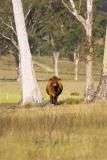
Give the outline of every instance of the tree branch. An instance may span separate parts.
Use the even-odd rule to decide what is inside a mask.
[[[19,50],[19,48],[16,42],[13,38],[10,38],[5,35],[1,33],[0,34],[4,39],[5,39],[9,41],[14,45],[17,50]]]
[[[12,27],[12,23],[11,21],[11,25],[7,24],[6,22],[2,21],[3,24],[13,31],[16,36],[17,34],[13,26]]]
[[[84,27],[85,28],[86,28],[87,22],[88,21],[84,19],[78,12],[76,8],[73,0],[69,0],[71,5],[71,7],[69,7],[69,5],[63,0],[62,1],[62,2],[64,5],[69,11],[69,12],[73,14],[77,19]]]
[[[93,18],[92,10],[93,8],[93,1],[95,0],[87,0],[87,22],[91,24],[92,26]]]
[[[25,20],[26,20],[30,13],[32,8],[31,9],[31,5],[30,4],[28,11],[25,16]]]

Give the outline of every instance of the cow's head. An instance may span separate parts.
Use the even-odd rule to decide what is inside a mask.
[[[58,77],[54,76],[53,77],[49,79],[50,83],[51,86],[55,88],[56,88],[60,85],[59,84],[60,79]]]

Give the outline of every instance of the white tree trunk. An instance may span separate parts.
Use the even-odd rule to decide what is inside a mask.
[[[103,64],[103,68],[100,79],[99,84],[95,93],[95,98],[94,96],[95,100],[105,100],[103,101],[107,100],[107,27],[106,25],[106,30],[105,45],[104,51]]]
[[[58,64],[59,58],[59,52],[57,51],[53,51],[54,63],[54,70],[55,76],[59,77],[59,68]],[[50,41],[52,45],[54,50],[55,50],[55,46],[54,39],[51,37]]]
[[[93,64],[92,63],[92,56],[91,55],[87,55],[86,58],[86,78],[85,83],[86,81],[85,86],[85,100],[88,101],[94,100],[93,99],[94,94],[93,85],[93,81],[92,68]]]
[[[12,0],[14,16],[15,20],[17,34],[19,46],[20,57],[21,59],[21,63],[20,65],[21,69],[22,87],[22,96],[23,94],[22,100],[22,104],[24,105],[28,103],[39,103],[43,100],[42,99],[41,93],[36,80],[34,71],[32,62],[32,58],[29,45],[28,40],[26,29],[24,17],[23,9],[21,0]]]
[[[106,75],[107,77],[107,25],[106,27],[106,31],[105,44],[104,52],[103,63],[103,75]]]
[[[74,71],[75,75],[75,81],[79,80],[78,79],[78,67],[79,61],[79,57],[78,53],[74,53],[74,57],[75,69],[75,73]]]
[[[93,100],[94,93],[94,89],[92,88],[94,88],[93,79],[93,71],[92,73],[93,69],[93,57],[92,53],[93,55],[92,40],[92,22],[90,16],[88,19],[87,17],[87,25],[86,30],[87,44],[86,44],[88,48],[87,52],[88,50],[88,52],[86,56],[86,73],[85,88],[85,101],[89,101]],[[86,16],[88,17],[88,15]],[[90,11],[89,12],[90,14]]]
[[[95,0],[87,0],[87,17],[86,19],[80,15],[76,8],[74,1],[75,0],[69,0],[69,4],[64,0],[62,0],[62,2],[67,9],[68,9],[70,13],[74,15],[77,19],[83,26],[85,28],[87,40],[88,42],[87,46],[88,45],[89,50],[86,56],[86,80],[85,84],[86,82],[85,89],[85,100],[91,101],[93,98],[94,93],[93,88],[93,82],[92,67],[93,63],[92,62],[92,43],[91,45],[92,37],[92,32],[93,16],[93,1]]]
[[[53,53],[54,59],[54,64],[55,70],[54,68],[55,74],[55,76],[59,77],[59,68],[58,64],[59,56],[59,52],[55,52]]]
[[[77,58],[75,61],[75,80],[78,81],[78,62],[79,62]]]

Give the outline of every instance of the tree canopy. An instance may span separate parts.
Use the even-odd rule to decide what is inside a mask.
[[[30,46],[32,54],[37,55],[51,55],[53,49],[57,50],[60,52],[60,56],[67,56],[72,54],[75,49],[79,46],[81,54],[84,52],[82,47],[81,49],[80,45],[85,46],[84,43],[85,42],[84,37],[84,32],[85,32],[83,28],[79,23],[67,10],[63,5],[60,0],[36,0],[38,1],[32,0],[23,0],[24,11],[27,29],[28,34],[29,38]],[[13,51],[13,52],[17,52],[17,39],[15,31],[15,26],[13,18],[13,14],[11,1],[9,0],[6,1],[0,0],[1,3],[0,8],[0,24],[1,22],[0,29],[0,53],[7,53],[7,49],[8,47],[8,52]],[[99,50],[96,50],[96,54],[101,56],[103,53],[103,41],[105,33],[106,18],[107,14],[105,11],[104,3],[100,0],[96,0],[94,6],[94,15],[93,36],[94,46],[98,45]],[[81,4],[79,0],[76,0],[76,7],[78,8],[79,12],[85,16],[85,1],[81,1],[83,2]],[[52,44],[50,42],[50,38],[53,38],[55,43],[55,47],[53,48]]]

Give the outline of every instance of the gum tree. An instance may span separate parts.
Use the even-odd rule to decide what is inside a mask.
[[[22,86],[22,104],[24,105],[28,103],[38,103],[42,102],[42,98],[40,90],[38,86],[37,80],[36,79],[34,70],[32,60],[32,58],[29,45],[28,40],[26,29],[24,16],[22,4],[21,0],[12,0],[13,9],[15,22],[17,35],[18,40],[18,44],[19,48],[21,62],[20,65],[21,72]]]
[[[97,90],[95,94],[95,100],[107,100],[107,27],[106,25],[106,30],[105,43],[104,52],[103,63],[103,67],[100,80],[99,84],[97,88]]]
[[[86,19],[81,15],[80,16],[79,10],[76,9],[76,6],[74,0],[70,0],[66,1],[67,0],[62,0],[62,2],[64,5],[73,16],[82,24],[86,32],[87,49],[86,58],[86,75],[85,92],[85,100],[87,101],[91,101],[93,98],[94,93],[93,88],[93,83],[92,66],[92,56],[93,52],[92,43],[92,33],[93,17],[93,1],[95,0],[87,0],[87,4]]]

